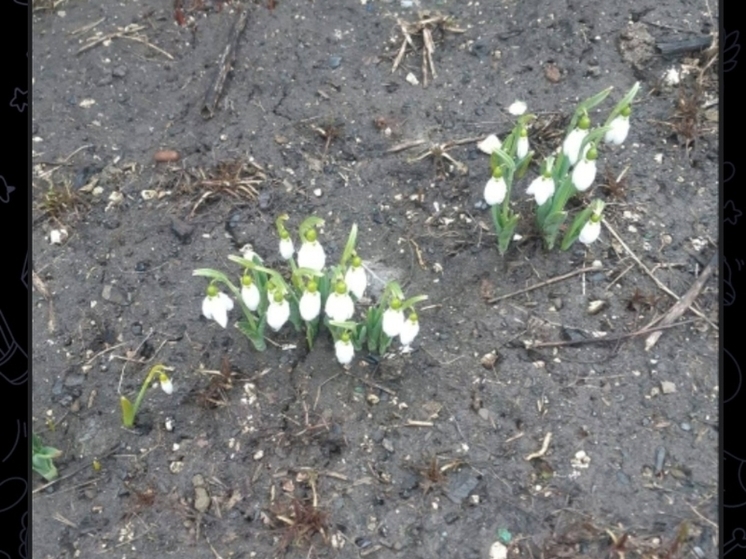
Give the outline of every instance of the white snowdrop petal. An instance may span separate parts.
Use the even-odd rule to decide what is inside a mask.
[[[403,324],[399,335],[400,339],[400,343],[404,346],[410,345],[417,335],[419,331],[419,322],[406,319]]]
[[[484,198],[486,203],[491,206],[502,203],[506,197],[507,185],[502,177],[498,179],[491,177],[487,183],[484,190]]]
[[[292,258],[294,253],[294,246],[293,242],[291,238],[285,239],[280,239],[280,254],[283,259],[288,260]]]
[[[402,311],[389,308],[384,312],[382,320],[382,329],[387,336],[393,338],[400,334],[404,321],[404,315]]]
[[[527,111],[527,106],[525,102],[520,101],[516,101],[511,104],[508,110],[511,115],[518,116],[522,115]]]
[[[289,318],[290,314],[290,309],[288,301],[286,300],[279,302],[272,300],[267,309],[266,320],[267,318],[267,324],[275,331],[279,331]]]
[[[630,127],[629,117],[626,117],[619,115],[610,123],[611,129],[607,131],[604,137],[604,141],[609,144],[621,145],[625,140],[628,134]]]
[[[322,271],[325,265],[326,257],[324,250],[321,244],[317,241],[311,242],[305,241],[298,252],[298,266],[301,268],[308,268],[317,271]]]
[[[234,303],[232,299],[226,294],[221,291],[218,295],[219,304],[221,304],[227,312],[232,310],[234,307]]]
[[[213,320],[212,305],[212,298],[208,297],[203,298],[202,307],[202,313],[205,318],[209,320]]]
[[[252,283],[251,285],[247,286],[242,286],[241,292],[241,296],[244,303],[252,312],[256,311],[259,306],[261,300],[261,296],[256,284]]]
[[[536,203],[540,206],[553,196],[555,190],[554,181],[551,177],[547,178],[542,175],[533,180],[527,190],[527,194],[534,196]]]
[[[570,161],[571,166],[573,166],[578,162],[580,154],[580,148],[583,141],[588,132],[588,131],[577,128],[569,133],[563,144],[563,152],[565,156],[567,156]]]
[[[584,244],[589,245],[596,241],[600,235],[601,227],[600,221],[595,223],[589,220],[584,226],[581,230],[578,240]]]
[[[478,149],[487,154],[490,155],[497,149],[501,148],[502,144],[498,137],[494,134],[491,134],[483,140],[477,144]]]
[[[365,269],[361,266],[357,267],[350,267],[346,272],[344,281],[351,293],[358,299],[362,298],[367,287],[367,277]]]
[[[522,159],[528,154],[529,148],[529,141],[527,137],[520,136],[517,143],[516,150],[516,155],[518,159]]]
[[[597,169],[595,160],[590,160],[584,159],[583,161],[579,162],[572,172],[572,183],[578,191],[583,192],[587,190],[592,184],[595,179]]]
[[[353,361],[354,355],[354,347],[350,341],[346,342],[342,340],[338,340],[335,344],[335,351],[336,357],[339,363],[343,365],[347,365]]]
[[[315,320],[319,316],[321,307],[321,296],[318,291],[311,293],[306,291],[301,298],[299,305],[299,309],[302,319],[308,322]]]
[[[161,387],[164,392],[169,395],[173,393],[173,385],[170,379],[166,379],[161,381]]]

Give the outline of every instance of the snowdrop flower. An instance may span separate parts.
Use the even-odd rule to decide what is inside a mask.
[[[282,292],[279,289],[274,291],[267,309],[266,316],[267,324],[276,332],[280,330],[290,317],[290,308],[289,303],[285,298]]]
[[[384,332],[388,337],[393,338],[397,336],[401,333],[405,321],[404,314],[401,308],[401,301],[395,298],[390,303],[389,308],[383,313],[382,322],[382,328]]]
[[[218,324],[224,328],[227,326],[228,316],[228,312],[233,309],[234,304],[232,299],[227,295],[219,290],[215,285],[210,284],[207,289],[207,295],[203,301],[202,306],[202,314],[209,320],[215,320]]]
[[[367,277],[365,269],[362,266],[362,261],[358,256],[354,256],[351,265],[346,272],[344,280],[350,291],[358,300],[362,298],[367,287]]]
[[[350,364],[354,357],[354,347],[350,340],[350,336],[348,332],[344,332],[341,336],[340,339],[335,342],[335,352],[338,362],[344,366]]]
[[[319,272],[323,270],[326,262],[326,256],[323,248],[317,239],[317,234],[315,230],[311,229],[306,234],[301,247],[298,252],[298,267],[311,269]]]
[[[516,101],[511,104],[508,110],[511,115],[518,116],[522,115],[527,111],[527,106],[525,102],[520,101]]]
[[[409,346],[417,335],[419,331],[419,324],[417,315],[415,313],[411,313],[408,319],[404,321],[399,335],[401,344],[404,346]]]
[[[308,284],[299,302],[299,309],[302,319],[307,322],[310,322],[314,320],[319,316],[321,308],[321,294],[319,293],[317,283],[312,280]]]
[[[574,186],[578,191],[583,192],[589,188],[595,179],[597,168],[596,164],[597,150],[593,146],[575,167],[572,172],[572,182]]]
[[[259,306],[261,300],[261,296],[258,288],[249,275],[243,275],[242,280],[241,297],[243,302],[250,311],[255,312]]]
[[[605,204],[599,200],[594,200],[592,207],[592,214],[581,230],[578,240],[584,244],[589,245],[596,241],[600,235],[602,214]]]
[[[344,322],[350,320],[354,313],[354,303],[349,295],[347,286],[344,281],[338,281],[333,292],[328,296],[325,307],[325,312],[333,322]]]
[[[583,141],[588,134],[590,126],[590,120],[587,115],[583,115],[579,120],[576,128],[569,133],[563,144],[563,153],[570,161],[571,166],[575,165],[580,157],[580,148]]]
[[[621,145],[625,140],[628,134],[630,127],[629,117],[631,113],[631,109],[627,105],[616,118],[615,117],[609,125],[611,129],[607,131],[604,137],[604,141],[609,144]]]
[[[293,257],[294,253],[294,245],[292,239],[286,230],[281,236],[279,245],[279,249],[281,256],[284,260],[289,260]]]
[[[529,143],[527,135],[527,132],[525,128],[521,128],[516,146],[516,155],[519,160],[524,158],[528,154],[529,148]]]
[[[497,149],[502,148],[502,143],[496,135],[492,134],[477,144],[478,149],[487,154],[490,155]]]
[[[531,182],[527,190],[527,194],[533,195],[536,201],[537,205],[541,206],[554,195],[555,189],[554,179],[549,175],[542,174]]]
[[[507,191],[507,186],[503,177],[501,169],[498,167],[495,171],[493,177],[490,178],[485,187],[484,192],[484,198],[487,204],[491,206],[500,204],[504,201]]]
[[[161,389],[167,394],[172,395],[174,388],[172,383],[168,376],[164,373],[160,373],[159,377]]]

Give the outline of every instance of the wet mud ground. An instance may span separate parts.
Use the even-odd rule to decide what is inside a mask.
[[[33,429],[64,454],[57,462],[62,479],[51,485],[36,477],[33,524],[35,558],[168,556],[193,557],[491,557],[503,550],[520,557],[713,557],[717,546],[718,300],[716,274],[704,287],[678,326],[667,329],[649,352],[641,336],[588,342],[602,331],[609,339],[636,331],[676,303],[654,280],[683,296],[717,251],[717,63],[702,49],[663,56],[657,44],[709,36],[719,25],[706,2],[483,2],[285,1],[254,3],[63,2],[35,4],[33,19],[33,186],[34,190]],[[339,257],[353,222],[360,228],[358,250],[375,277],[399,280],[407,294],[428,294],[414,351],[374,359],[360,353],[348,371],[337,365],[330,340],[321,338],[311,353],[291,327],[272,336],[266,352],[258,354],[236,328],[223,329],[199,316],[206,283],[190,273],[206,266],[239,273],[226,258],[248,242],[269,264],[281,266],[273,220],[284,212],[295,226],[312,213],[327,221],[320,238],[333,258]],[[607,201],[606,228],[596,245],[546,252],[536,234],[523,182],[513,192],[522,237],[503,258],[498,255],[489,212],[480,204],[490,165],[475,140],[513,127],[506,107],[519,98],[540,118],[529,137],[542,156],[554,149],[577,102],[611,85],[615,88],[597,121],[639,80],[629,139],[622,147],[603,150],[593,196]],[[396,18],[416,23],[422,10],[452,16],[458,31],[433,29],[435,74],[425,88],[419,37],[394,73],[391,68],[403,38]],[[174,395],[150,391],[134,430],[121,427],[119,396],[136,392],[149,367],[158,361],[173,367]],[[212,118],[203,118],[203,103],[240,7],[249,10],[246,26]],[[491,303],[495,299],[592,265],[601,267]],[[433,155],[409,161],[449,141],[448,154],[463,167]],[[155,162],[162,149],[178,152],[179,160]],[[662,78],[673,67],[681,83],[670,85]],[[50,244],[51,231],[63,229],[63,243]]]

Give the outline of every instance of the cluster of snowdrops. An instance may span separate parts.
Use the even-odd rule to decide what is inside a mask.
[[[536,201],[536,223],[542,235],[547,249],[553,249],[560,231],[565,230],[560,249],[566,250],[577,241],[588,245],[596,241],[600,234],[604,202],[596,199],[576,215],[570,227],[564,228],[568,215],[565,205],[575,195],[588,191],[596,178],[598,153],[601,141],[609,145],[621,145],[627,137],[630,127],[631,104],[639,89],[637,82],[610,113],[603,126],[592,128],[589,111],[606,99],[613,88],[609,88],[578,104],[569,125],[563,142],[554,154],[542,162],[539,175],[528,186],[527,191]],[[529,145],[528,128],[535,115],[526,114],[526,103],[518,101],[511,105],[509,112],[518,117],[516,125],[503,143],[496,135],[490,135],[479,143],[479,148],[490,156],[491,176],[484,188],[484,199],[490,207],[498,239],[499,253],[505,254],[513,237],[520,217],[510,207],[510,197],[514,180],[522,178],[526,174],[534,154]]]
[[[197,269],[192,274],[210,279],[202,306],[202,315],[225,328],[237,301],[243,315],[236,324],[259,351],[266,349],[265,332],[267,326],[277,332],[290,323],[299,331],[305,330],[308,347],[312,347],[322,327],[332,335],[337,360],[343,365],[350,365],[356,351],[366,347],[371,354],[384,355],[394,339],[398,338],[403,349],[407,350],[419,332],[419,320],[414,306],[427,298],[423,295],[405,299],[399,284],[393,281],[386,284],[377,304],[373,305],[366,297],[368,274],[361,258],[356,251],[357,226],[353,224],[342,256],[336,265],[327,266],[327,254],[319,239],[318,230],[324,221],[314,215],[303,221],[298,228],[300,243],[298,250],[285,224],[289,217],[283,214],[275,221],[279,237],[279,254],[289,267],[287,280],[278,270],[267,267],[251,247],[244,247],[242,256],[231,255],[227,258],[244,269],[237,286],[225,273],[212,269]],[[355,320],[356,303],[368,305],[362,321]],[[226,287],[232,296],[220,289]]]

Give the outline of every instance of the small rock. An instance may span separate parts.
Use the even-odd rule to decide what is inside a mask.
[[[507,547],[501,542],[497,541],[498,542],[494,542],[490,548],[489,555],[489,559],[507,559],[508,553]]]
[[[67,375],[64,381],[64,386],[69,388],[74,387],[81,386],[86,378],[82,375],[76,374]]]
[[[113,77],[119,78],[123,78],[126,76],[127,72],[127,68],[124,66],[119,65],[113,68],[111,73]]]
[[[593,315],[597,314],[607,307],[607,303],[605,300],[594,300],[589,303],[587,310],[588,314]]]
[[[194,476],[192,481],[193,483],[195,492],[194,507],[199,513],[204,513],[208,510],[210,503],[210,499],[205,486],[203,477],[199,474]]]
[[[488,421],[490,416],[490,415],[489,411],[485,408],[481,408],[478,410],[478,414],[483,420]]]
[[[491,370],[494,366],[498,358],[497,352],[493,351],[486,354],[481,358],[480,362],[482,366],[486,369]]]
[[[561,72],[559,68],[554,64],[549,63],[544,66],[545,77],[552,83],[558,83],[561,78]]]
[[[367,395],[366,400],[367,400],[369,404],[374,405],[378,404],[380,401],[380,397],[375,394],[372,393]]]
[[[258,451],[254,453],[253,458],[256,461],[258,461],[262,459],[264,455],[264,451],[262,450],[258,450]]]
[[[355,545],[361,549],[365,549],[371,546],[372,544],[371,540],[365,537],[359,537],[355,539]]]
[[[618,470],[616,473],[616,477],[618,482],[622,485],[626,486],[630,485],[631,480],[629,476],[624,472],[622,470]]]
[[[172,232],[182,244],[188,244],[195,229],[193,225],[187,223],[181,220],[174,218],[171,222],[171,230]]]
[[[381,443],[384,449],[391,453],[393,453],[394,452],[394,448],[393,444],[389,439],[385,438],[384,438]]]
[[[448,524],[452,524],[458,520],[459,518],[459,514],[455,512],[449,512],[451,513],[447,513],[444,517],[444,521]]]
[[[66,229],[53,229],[50,233],[50,243],[58,245],[62,244],[68,237],[68,233]]]
[[[125,306],[129,304],[129,294],[122,288],[116,285],[108,284],[103,287],[101,296],[105,300],[118,305]]]
[[[321,197],[322,195],[322,190],[319,188],[318,188],[313,191],[313,192],[316,197]]]
[[[331,69],[335,69],[339,67],[341,64],[342,59],[341,56],[335,55],[331,55],[328,60],[328,64]]]
[[[680,427],[683,431],[687,431],[685,432],[691,431],[692,427],[690,423],[686,422],[682,422],[680,425]]]
[[[472,475],[467,472],[459,472],[451,478],[445,495],[454,503],[460,505],[478,485],[479,481],[477,477]]]
[[[262,192],[259,194],[258,201],[260,210],[266,210],[270,207],[271,199],[271,194],[268,192]]]
[[[143,328],[142,330],[142,325],[138,322],[134,323],[133,323],[131,327],[131,331],[134,335],[138,336],[142,334]]]
[[[419,81],[415,75],[411,72],[409,73],[408,73],[406,77],[406,81],[412,85],[418,85]]]
[[[661,384],[661,390],[663,394],[671,394],[676,392],[676,387],[675,383],[668,381],[662,381]]]

